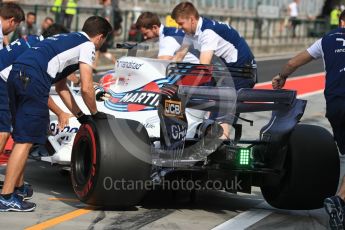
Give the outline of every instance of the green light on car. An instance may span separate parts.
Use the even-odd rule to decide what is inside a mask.
[[[247,148],[240,148],[238,152],[238,160],[239,166],[249,166],[251,162],[251,149]]]

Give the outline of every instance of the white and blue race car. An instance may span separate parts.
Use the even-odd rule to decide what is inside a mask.
[[[209,181],[216,180],[221,182],[221,188],[233,193],[240,192],[250,193],[252,185],[260,187],[266,201],[274,207],[285,209],[312,209],[322,207],[323,199],[336,193],[339,177],[339,160],[337,148],[332,136],[327,130],[318,126],[298,124],[304,112],[307,101],[296,99],[296,91],[243,89],[236,91],[234,87],[217,86],[219,82],[225,79],[231,79],[231,72],[236,71],[244,76],[253,77],[254,71],[246,69],[232,69],[219,65],[202,65],[172,62],[140,57],[126,56],[118,59],[114,69],[106,74],[96,87],[98,109],[108,114],[108,119],[94,120],[80,126],[75,118],[70,119],[70,125],[63,130],[58,130],[56,121],[52,121],[49,141],[53,149],[51,155],[42,158],[42,160],[62,165],[70,166],[74,191],[79,199],[88,204],[102,206],[129,206],[137,204],[152,187],[163,186],[166,181],[190,181],[199,182],[191,190],[204,189]],[[259,111],[272,111],[271,119],[261,130],[257,140],[242,140],[241,134],[242,125],[235,123],[240,113],[258,112]],[[232,138],[228,140],[220,140],[223,131],[217,119],[208,119],[209,113],[230,114],[232,118]],[[230,189],[226,189],[226,184],[234,179],[242,181],[241,186]],[[77,101],[85,113],[87,110],[78,92],[74,92]],[[62,105],[57,96],[53,97]]]

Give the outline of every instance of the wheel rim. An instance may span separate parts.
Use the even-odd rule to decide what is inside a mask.
[[[92,165],[92,151],[91,140],[89,140],[89,138],[84,137],[78,142],[75,167],[75,177],[77,185],[82,186],[86,184],[90,176]]]

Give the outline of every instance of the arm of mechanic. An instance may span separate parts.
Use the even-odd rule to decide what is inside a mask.
[[[173,59],[175,61],[182,61],[188,52],[189,48],[189,45],[185,45],[187,44],[183,45],[178,49],[180,50],[177,50]]]
[[[200,53],[200,64],[211,64],[212,59],[214,52],[213,50],[208,50],[210,51],[204,51]]]
[[[83,100],[88,108],[92,116],[98,112],[97,109],[96,101],[95,96],[95,91],[93,85],[93,80],[92,67],[86,63],[80,62],[79,65],[80,72],[81,92]]]
[[[286,80],[290,74],[291,74],[297,69],[301,66],[306,64],[313,60],[314,59],[309,53],[307,50],[305,50],[294,57],[288,61],[279,74],[272,79],[272,85],[273,89],[282,89],[285,84]]]
[[[78,114],[80,114],[81,110],[77,104],[67,85],[67,79],[65,78],[55,83],[55,87],[56,91],[59,95],[63,102],[66,106],[72,113],[74,116],[78,117]]]
[[[66,78],[73,83],[75,85],[79,85],[80,83],[80,78],[74,73],[71,74]]]
[[[62,129],[67,125],[69,124],[69,118],[73,116],[74,115],[65,112],[55,103],[51,96],[49,96],[48,101],[48,106],[51,111],[55,114],[57,115],[58,119],[58,125],[60,129]]]
[[[171,36],[165,36],[164,38],[160,38],[159,41],[159,46],[158,59],[163,60],[173,60],[175,52],[180,49],[181,45],[176,41],[176,39]]]
[[[166,55],[164,56],[158,56],[158,59],[163,60],[173,60],[174,56],[170,56]]]

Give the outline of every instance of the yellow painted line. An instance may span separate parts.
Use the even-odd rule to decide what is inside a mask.
[[[64,214],[64,215],[53,218],[38,224],[27,228],[24,229],[26,230],[40,230],[49,228],[59,224],[70,220],[89,213],[96,209],[96,207],[88,206],[86,208],[80,209]]]
[[[53,198],[48,198],[49,201],[63,201],[76,202],[80,202],[80,200],[71,198],[61,198],[51,197]]]

